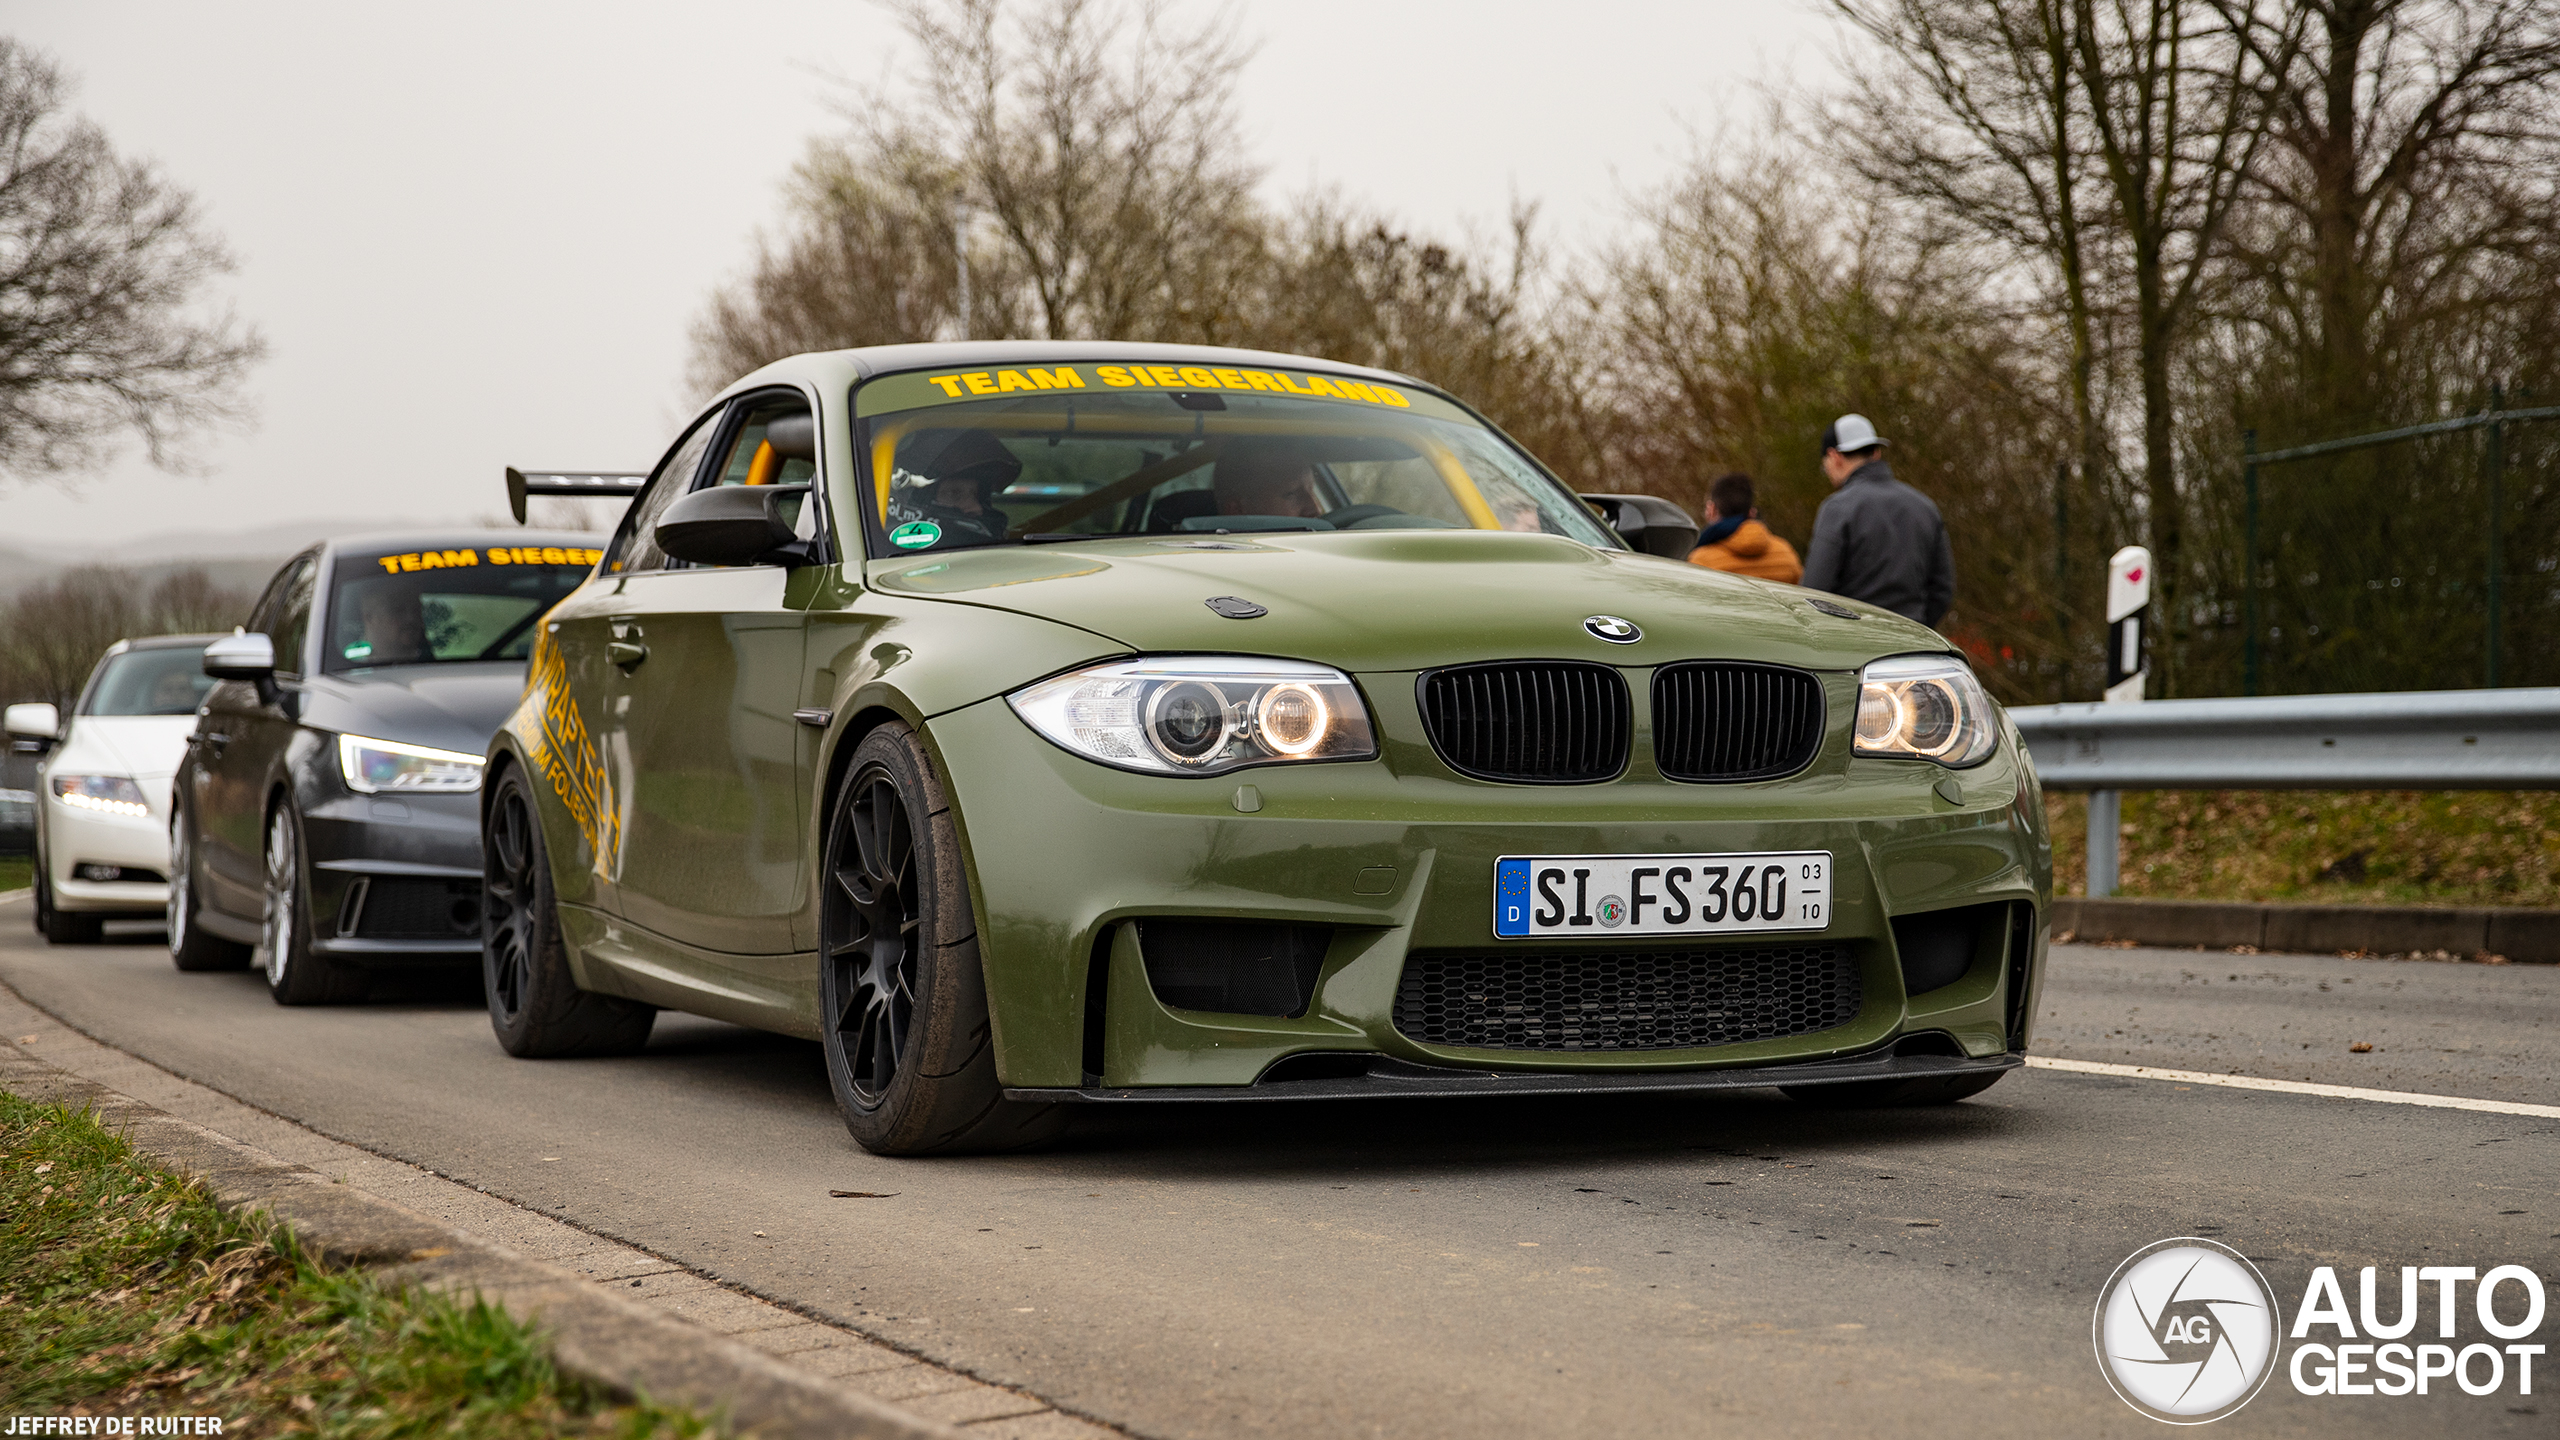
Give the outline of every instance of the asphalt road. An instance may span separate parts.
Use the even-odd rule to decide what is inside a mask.
[[[1816,1112],[1762,1091],[1727,1097],[1228,1107],[1096,1115],[1061,1149],[1034,1156],[898,1162],[858,1152],[835,1117],[814,1046],[670,1015],[642,1057],[521,1063],[497,1050],[474,993],[429,988],[351,1008],[283,1011],[253,975],[179,975],[148,931],[99,948],[47,949],[10,905],[0,908],[0,982],[86,1033],[331,1136],[432,1168],[1145,1436],[2147,1435],[2164,1433],[2112,1395],[2091,1356],[2091,1311],[2102,1283],[2133,1249],[2171,1235],[2213,1235],[2257,1260],[2290,1317],[2314,1265],[2359,1266],[2522,1264],[2560,1281],[2560,1121],[2029,1070],[1956,1108],[1880,1113]],[[2070,947],[2056,952],[2039,1053],[2531,1102],[2560,1102],[2560,970]],[[2473,1398],[2439,1380],[2428,1397],[2302,1397],[2281,1376],[2216,1434],[2554,1434],[2560,1396],[2518,1396],[2512,1374],[2501,1394]],[[2537,1338],[2560,1350],[2560,1295]],[[829,1189],[894,1192],[886,1199],[831,1199]]]

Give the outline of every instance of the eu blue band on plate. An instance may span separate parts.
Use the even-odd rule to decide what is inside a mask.
[[[1524,937],[1530,934],[1531,861],[1525,859],[1500,859],[1496,865],[1496,900],[1495,933],[1502,937]]]

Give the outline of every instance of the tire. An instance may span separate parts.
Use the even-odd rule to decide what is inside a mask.
[[[103,917],[62,911],[54,906],[49,877],[49,863],[40,853],[36,858],[34,906],[36,927],[51,945],[89,945],[103,941]]]
[[[553,883],[533,794],[522,769],[509,765],[499,778],[484,816],[483,979],[493,1030],[502,1048],[518,1058],[557,1058],[630,1054],[646,1045],[657,1010],[641,1002],[579,990],[569,969],[558,922]]]
[[[265,897],[260,954],[271,994],[278,1004],[293,1006],[347,1002],[362,998],[369,984],[367,975],[311,951],[309,890],[299,817],[289,799],[278,801],[270,816],[264,849]]]
[[[1825,1109],[1904,1108],[1953,1104],[1984,1092],[2010,1072],[2003,1070],[1801,1087],[1781,1087],[1781,1093],[1799,1103]]]
[[[178,970],[190,972],[233,971],[248,968],[253,958],[253,948],[203,930],[198,922],[201,898],[196,885],[196,859],[191,827],[184,811],[173,808],[171,840],[171,871],[167,894],[167,936],[172,962]]]
[[[855,749],[831,816],[821,862],[820,979],[824,1051],[830,1082],[851,1135],[865,1150],[884,1155],[925,1155],[1024,1149],[1056,1138],[1067,1120],[1059,1106],[1006,1101],[999,1081],[971,899],[946,796],[913,732],[893,721],[869,733]]]

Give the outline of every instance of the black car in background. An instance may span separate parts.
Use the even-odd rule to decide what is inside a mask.
[[[215,678],[172,784],[168,934],[173,961],[183,971],[259,966],[280,1004],[360,999],[378,969],[480,963],[478,787],[488,737],[523,694],[528,658],[546,612],[597,564],[603,537],[563,531],[367,534],[330,541],[294,557],[268,583],[243,630],[208,645],[202,667]]]

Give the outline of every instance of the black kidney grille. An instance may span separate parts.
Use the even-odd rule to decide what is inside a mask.
[[[1453,770],[1482,779],[1529,783],[1589,783],[1616,777],[1627,761],[1632,707],[1623,678],[1611,667],[1573,662],[1509,662],[1442,669],[1423,676],[1420,697],[1425,723],[1437,753]]]
[[[1653,680],[1654,736],[1657,763],[1665,776],[1682,781],[1730,781],[1772,778],[1792,774],[1811,763],[1823,742],[1827,708],[1821,682],[1808,672],[1773,666],[1720,662],[1695,662],[1662,667]]]
[[[1863,1004],[1860,977],[1847,946],[1819,944],[1776,944],[1746,947],[1640,952],[1417,952],[1407,958],[1393,1014],[1398,1031],[1418,1043],[1449,1047],[1575,1052],[1702,1048],[1810,1034],[1846,1024]]]

